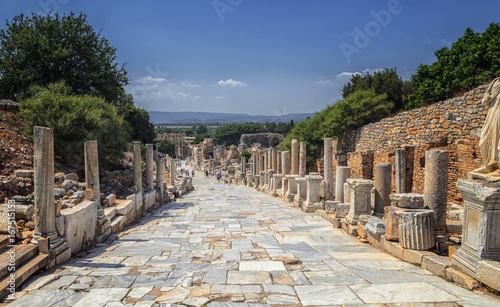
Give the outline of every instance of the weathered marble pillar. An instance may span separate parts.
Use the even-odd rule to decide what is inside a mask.
[[[448,151],[430,150],[425,152],[425,162],[424,205],[425,209],[430,209],[434,211],[435,225],[435,231],[446,231],[446,219],[447,197],[448,175]]]
[[[407,249],[424,251],[435,246],[435,239],[434,224],[433,211],[424,209],[409,209],[397,212],[399,239],[401,247]]]
[[[307,156],[306,149],[307,143],[305,142],[301,142],[300,145],[300,150],[299,169],[299,177],[303,178],[304,177],[305,177],[307,170],[307,164],[306,160]]]
[[[260,161],[260,171],[265,171],[266,169],[266,165],[265,152],[263,151],[261,151],[261,155],[259,159]]]
[[[338,166],[336,170],[336,183],[335,196],[335,200],[341,203],[342,203],[346,202],[344,198],[345,197],[344,192],[344,184],[349,177],[350,179],[351,173],[351,168],[349,167],[342,166]]]
[[[153,149],[153,144],[146,144],[146,171],[147,187],[148,191],[154,190],[154,164],[153,160],[154,156]]]
[[[406,193],[406,150],[404,149],[395,149],[395,193],[397,194]]]
[[[346,218],[348,222],[352,225],[356,225],[360,215],[371,215],[371,192],[374,186],[372,181],[367,179],[347,179],[347,183],[349,184],[350,188],[350,209],[348,214]]]
[[[241,159],[241,172],[244,174],[242,175],[246,175],[246,166],[247,164],[246,157],[242,156]]]
[[[272,164],[271,162],[271,167],[276,173],[277,169],[277,153],[276,149],[272,149],[271,152],[271,158]]]
[[[290,152],[288,151],[283,151],[282,153],[281,164],[282,162],[281,173],[284,177],[285,176],[290,174]]]
[[[270,151],[269,149],[264,152],[264,171],[268,170],[269,168],[270,170],[270,163],[271,165],[270,158]]]
[[[375,190],[375,204],[374,211],[378,213],[384,213],[384,207],[392,205],[391,204],[390,196],[392,187],[392,165],[389,163],[378,163],[375,167],[375,174],[374,178]]]
[[[299,177],[295,179],[297,187],[297,191],[294,200],[294,205],[298,207],[301,207],[304,201],[306,200],[307,196],[307,179],[304,177]]]
[[[255,176],[256,168],[257,160],[256,162],[257,156],[255,153],[253,153],[251,158],[253,166],[252,169],[252,175]]]
[[[320,200],[320,189],[321,183],[323,179],[320,175],[309,175],[306,176],[307,182],[307,191],[306,200],[302,208],[306,212],[312,212],[316,209],[323,209]]]
[[[141,146],[141,142],[139,141],[135,141],[133,142],[134,146],[134,186],[135,191],[133,192],[142,192],[142,167]]]
[[[165,163],[165,159],[159,159],[158,162],[157,166],[156,179],[156,190],[159,194],[159,198],[161,205],[164,201],[164,181]]]
[[[175,160],[172,158],[170,158],[170,175],[169,173],[170,181],[170,186],[175,186],[176,173],[176,169]]]
[[[34,244],[41,237],[50,239],[50,243],[53,248],[60,243],[60,239],[57,234],[56,230],[55,219],[56,210],[54,200],[54,163],[53,130],[49,128],[36,126],[34,130],[34,206],[35,210],[34,215],[35,226],[34,235]]]
[[[93,189],[94,195],[92,201],[96,202],[97,208],[97,215],[98,219],[102,219],[105,215],[101,204],[100,193],[99,169],[98,154],[98,145],[96,140],[84,142],[84,149],[85,173],[86,189]]]
[[[298,175],[299,173],[299,158],[298,141],[295,139],[293,139],[291,143],[291,174],[294,175]]]
[[[333,151],[332,153],[333,139],[331,138],[325,138],[324,141],[324,197],[325,201],[332,200],[334,199],[333,170]]]
[[[277,151],[276,159],[277,163],[276,168],[276,173],[278,174],[282,174],[282,162],[281,164],[282,151]]]

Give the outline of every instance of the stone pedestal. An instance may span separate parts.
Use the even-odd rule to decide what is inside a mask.
[[[146,171],[147,187],[148,191],[154,190],[154,173],[153,144],[146,144]]]
[[[374,211],[380,213],[384,213],[384,207],[391,205],[390,197],[392,185],[392,165],[389,163],[378,163],[375,167],[375,174],[374,178],[375,190],[375,204]]]
[[[341,203],[348,202],[343,198],[345,197],[344,192],[344,184],[349,177],[350,179],[351,172],[351,168],[349,167],[342,166],[338,166],[336,170],[336,182],[335,197],[335,201],[337,201]]]
[[[272,196],[277,197],[278,195],[278,190],[282,188],[282,177],[284,177],[280,174],[275,174],[273,177],[273,181],[274,183],[272,191]]]
[[[343,195],[344,203],[350,203],[350,186],[346,181],[343,185]]]
[[[422,251],[434,247],[435,243],[434,220],[432,210],[420,209],[410,209],[397,212],[399,239],[400,244],[402,248]]]
[[[350,189],[350,209],[346,219],[350,225],[356,225],[360,215],[371,215],[371,198],[372,190],[374,186],[372,181],[367,179],[347,179]]]
[[[281,192],[281,196],[285,198],[288,191],[288,179],[285,174],[285,176],[282,176]]]
[[[323,209],[320,203],[320,186],[323,179],[321,176],[310,175],[306,176],[307,182],[307,191],[306,200],[303,204],[302,209],[306,212],[311,212],[315,211],[315,208],[319,208]]]
[[[307,170],[306,158],[307,158],[306,148],[307,144],[306,142],[301,142],[300,145],[300,149],[299,168],[299,177],[303,178],[304,177],[305,177]]]
[[[256,176],[254,178],[254,188],[258,190],[260,187],[260,175]]]
[[[406,150],[404,149],[395,149],[395,190],[397,194],[406,193]]]
[[[307,179],[302,177],[298,177],[297,179],[296,177],[297,187],[297,194],[295,195],[294,202],[294,206],[299,207],[301,207],[307,196]]]
[[[86,189],[90,189],[93,190],[93,196],[92,201],[96,202],[97,208],[97,216],[99,220],[105,217],[100,198],[100,186],[99,173],[98,150],[98,145],[96,140],[84,142],[84,147],[85,155],[84,153],[85,167],[85,175]]]
[[[457,185],[460,193],[464,199],[464,218],[462,242],[462,246],[452,257],[452,263],[468,274],[475,278],[478,271],[479,261],[484,260],[489,260],[500,261],[500,187],[487,187],[483,182],[475,182],[468,180],[459,180]]]
[[[133,141],[134,147],[134,154],[133,152],[134,159],[133,163],[134,167],[133,166],[134,172],[134,193],[138,192],[142,192],[142,167],[141,146],[141,142],[137,141]]]
[[[435,225],[435,230],[440,231],[446,231],[446,219],[447,197],[448,175],[448,151],[430,150],[425,152],[425,175],[424,198],[424,207],[434,211]]]
[[[299,160],[298,141],[295,139],[293,139],[291,143],[291,174],[294,175],[298,175],[299,173]]]
[[[288,182],[288,186],[287,190],[286,195],[285,195],[288,200],[288,202],[293,202],[294,198],[297,193],[297,183],[296,179],[298,178],[298,175],[286,175],[287,180]]]
[[[333,171],[333,154],[332,150],[333,138],[325,138],[324,141],[324,197],[325,201],[334,200],[334,192]]]
[[[281,162],[282,164],[281,169],[281,173],[284,177],[285,176],[290,174],[290,153],[289,151],[285,151],[280,154],[282,155]]]
[[[62,240],[57,234],[55,222],[56,210],[54,200],[54,160],[53,137],[53,130],[49,128],[35,126],[33,138],[34,140],[34,204],[35,212],[34,216],[35,228],[33,236],[33,243],[37,243],[37,240],[42,237],[50,239],[51,248],[54,248],[60,245]]]
[[[276,172],[272,169],[269,169],[267,173],[267,183],[266,187],[268,191],[272,191],[273,187],[273,180],[272,180],[275,173]]]
[[[390,195],[391,205],[399,208],[416,209],[423,209],[424,207],[424,200],[423,195],[415,193],[402,193],[400,194],[392,194]]]
[[[403,210],[405,210],[400,208],[392,206],[389,206],[384,208],[384,220],[386,220],[386,232],[384,236],[385,239],[391,241],[399,241],[399,234],[398,227],[397,212],[399,212]]]
[[[260,174],[260,179],[259,190],[261,190],[262,191],[265,185],[266,181],[266,176],[267,178],[266,174],[267,175],[265,171],[261,171]]]

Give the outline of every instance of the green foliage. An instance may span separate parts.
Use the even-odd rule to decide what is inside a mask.
[[[207,126],[202,124],[203,125],[198,126],[196,130],[196,134],[201,135],[208,133],[208,129]]]
[[[192,142],[192,144],[198,144],[204,141],[205,140],[205,136],[203,135],[198,134]]]
[[[158,151],[164,154],[168,154],[170,157],[175,158],[176,158],[175,149],[175,144],[169,141],[165,140],[156,140],[153,142],[158,144]]]
[[[407,85],[405,86],[400,76],[398,76],[396,68],[386,69],[385,70],[376,72],[371,75],[369,71],[363,76],[355,74],[351,77],[350,81],[343,86],[342,93],[343,99],[344,99],[358,91],[373,89],[377,95],[387,94],[387,101],[392,102],[394,106],[392,111],[395,112],[404,108],[405,104],[404,99],[408,96],[404,96],[403,87],[407,90],[412,89]]]
[[[435,55],[438,60],[430,65],[420,65],[416,73],[411,77],[415,91],[409,98],[407,108],[413,108],[417,107],[449,98],[482,84],[487,83],[500,75],[500,25],[497,23],[493,23],[482,33],[475,33],[472,29],[467,28],[463,36],[453,43],[450,49],[445,47],[436,51]]]
[[[84,142],[90,140],[98,140],[99,160],[102,167],[106,167],[122,158],[123,154],[127,147],[127,132],[128,126],[122,117],[118,115],[116,107],[105,102],[104,99],[90,96],[76,96],[70,94],[71,90],[62,83],[50,84],[47,88],[37,87],[30,88],[34,95],[26,100],[22,101],[21,108],[21,115],[26,121],[26,134],[32,135],[34,126],[42,126],[52,128],[54,132],[54,148],[57,155],[61,156],[64,162],[73,166],[82,167],[84,159]]]
[[[292,139],[296,139],[300,142],[307,142],[307,160],[308,164],[314,163],[315,159],[320,158],[323,145],[323,138],[328,137],[338,138],[343,136],[348,131],[356,129],[369,123],[377,121],[390,115],[393,108],[393,103],[387,101],[387,94],[377,95],[373,89],[356,91],[345,99],[329,106],[311,118],[301,122],[297,123],[288,135],[286,140],[282,145],[282,150],[290,150]]]
[[[62,16],[56,13],[45,16],[33,14],[29,17],[22,14],[6,22],[6,29],[0,30],[0,97],[20,100],[24,96],[34,94],[29,92],[30,87],[34,85],[43,86],[64,80],[73,94],[81,95],[85,94],[102,97],[108,102],[117,103],[119,98],[124,92],[124,87],[128,82],[127,74],[123,67],[119,68],[116,62],[116,49],[104,38],[89,25],[85,14],[76,15],[72,13]]]
[[[152,143],[156,136],[154,126],[150,121],[150,116],[146,110],[134,106],[132,97],[129,93],[126,96],[127,103],[120,103],[119,108],[119,114],[123,116],[125,121],[127,122],[130,128],[129,133],[132,140],[136,141],[140,141],[144,144]]]
[[[241,152],[238,158],[239,160],[240,163],[241,161],[241,157],[246,157],[247,161],[251,158],[251,153],[246,150],[242,152]]]
[[[257,123],[248,123],[244,124],[231,124],[220,128],[216,131],[214,140],[214,144],[227,146],[233,145],[237,145],[242,134],[256,133],[265,132],[265,128],[261,125]]]

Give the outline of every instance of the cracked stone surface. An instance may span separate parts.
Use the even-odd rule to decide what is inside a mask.
[[[428,304],[448,306],[500,306],[500,301],[490,296],[465,290],[431,274],[427,271],[402,261],[367,245],[337,229],[319,215],[304,212],[281,200],[243,186],[225,185],[201,174],[195,176],[195,190],[176,202],[168,203],[118,234],[117,239],[109,244],[99,244],[82,257],[75,258],[46,272],[32,276],[16,294],[16,298],[9,306],[186,306],[231,307],[272,306],[332,306],[374,304],[378,306],[390,304],[411,305]]]

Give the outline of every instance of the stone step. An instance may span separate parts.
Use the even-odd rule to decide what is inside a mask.
[[[44,267],[49,263],[52,258],[51,254],[38,254],[30,259],[30,260],[21,266],[16,266],[15,279],[14,283],[17,288],[32,275],[40,269]],[[12,292],[9,289],[10,285],[12,282],[10,275],[5,276],[0,283],[0,298],[3,298]]]
[[[11,264],[11,254],[15,254],[15,266],[16,270],[23,264],[31,258],[38,254],[38,245],[32,244],[19,244],[12,248],[4,251],[0,256],[0,277],[4,278],[4,276],[9,274],[9,264]]]
[[[126,217],[124,216],[118,216],[112,220],[111,225],[111,233],[115,233],[121,230],[122,230],[125,225],[126,221]]]
[[[131,211],[134,209],[134,204],[132,200],[129,200],[117,199],[115,209],[116,207],[116,214],[119,216],[125,216]]]

